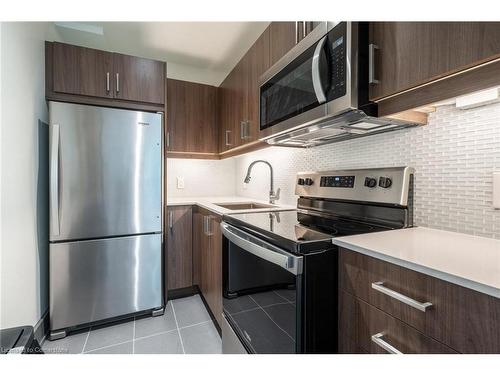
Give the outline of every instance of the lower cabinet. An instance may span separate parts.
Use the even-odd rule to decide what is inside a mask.
[[[169,206],[167,209],[166,258],[166,268],[167,289],[172,290],[190,287],[193,285],[192,260],[193,262],[192,237],[192,210],[191,206]]]
[[[500,353],[500,299],[432,277],[428,275],[346,249],[341,248],[339,259],[339,346],[341,351],[349,353],[360,347],[371,353],[388,352],[392,347],[404,353]]]
[[[220,328],[222,321],[222,234],[220,229],[221,217],[209,211],[203,209],[197,208],[193,216],[193,276],[194,284],[198,285],[203,296]]]

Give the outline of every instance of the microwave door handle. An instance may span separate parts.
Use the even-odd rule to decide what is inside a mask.
[[[326,102],[326,98],[321,82],[321,78],[319,69],[320,59],[321,53],[327,38],[325,35],[318,43],[315,49],[314,54],[312,60],[312,80],[314,91],[316,95],[318,102],[321,104]]]
[[[221,224],[221,230],[224,236],[232,243],[236,245],[241,249],[250,253],[257,257],[274,264],[282,268],[295,275],[298,275],[302,273],[302,258],[289,254],[282,250],[264,242],[253,236],[244,233],[245,238],[240,235],[241,231],[223,222]],[[261,246],[265,244],[266,247]]]

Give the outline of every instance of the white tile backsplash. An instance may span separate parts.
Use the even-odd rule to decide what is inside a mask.
[[[235,185],[235,170],[236,160],[232,158],[221,160],[180,159],[169,159],[167,161],[167,193],[169,197],[192,197],[215,196],[234,196],[236,192]],[[177,189],[177,177],[184,177],[184,189]]]
[[[304,150],[300,149],[272,147],[232,158],[218,161],[204,160],[168,159],[168,194],[173,197],[237,195],[267,200],[269,189],[269,168],[263,164],[256,164],[253,169],[251,181],[246,187],[243,182],[248,165],[254,160],[263,159],[273,164],[275,175],[275,187],[281,188],[281,198],[278,203],[295,205],[297,198],[294,194],[295,174],[300,171],[397,166],[407,165],[416,168],[415,185],[415,221],[417,225],[478,235],[500,239],[500,211],[492,208],[492,179],[494,171],[500,172],[500,103],[461,111],[450,105],[441,107],[429,115],[429,125],[337,143]],[[184,176],[186,189],[176,189],[176,176]]]
[[[300,171],[397,166],[408,165],[416,168],[415,185],[415,223],[419,225],[496,238],[500,238],[500,211],[492,208],[492,177],[494,171],[500,171],[500,102],[474,109],[460,110],[451,105],[440,107],[429,116],[429,124],[425,126],[317,147],[306,150],[274,147],[236,157],[236,194],[266,200],[269,188],[269,173],[266,165],[255,165],[251,182],[244,188],[243,181],[248,164],[257,159],[265,159],[273,165],[275,170],[275,186],[282,189],[281,203],[296,205],[294,190],[295,174]]]

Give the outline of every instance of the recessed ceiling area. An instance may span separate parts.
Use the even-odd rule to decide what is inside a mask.
[[[218,86],[265,29],[270,22],[54,22],[54,40],[77,45],[166,61],[167,65],[167,77],[209,84]]]

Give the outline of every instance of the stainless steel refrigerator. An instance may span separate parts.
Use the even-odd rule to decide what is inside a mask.
[[[163,150],[162,135],[162,114],[55,102],[49,102],[50,132],[49,156],[50,164],[50,258],[49,262],[50,308],[50,339],[65,337],[67,331],[91,323],[149,310],[154,314],[163,312],[162,253]]]

